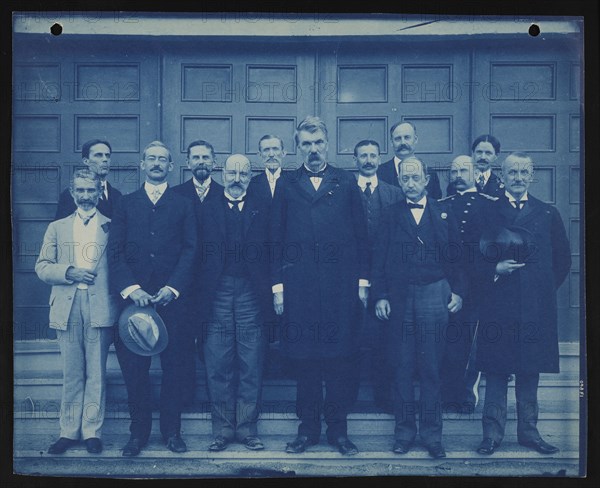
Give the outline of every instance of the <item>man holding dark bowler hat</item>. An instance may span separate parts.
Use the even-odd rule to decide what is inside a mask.
[[[189,385],[185,375],[185,366],[189,363],[188,350],[183,343],[190,340],[186,333],[185,321],[189,319],[184,301],[177,300],[180,295],[189,293],[194,268],[197,239],[196,223],[192,202],[169,189],[166,179],[173,166],[170,150],[161,141],[154,141],[145,148],[140,165],[146,180],[142,188],[122,198],[114,214],[110,241],[109,256],[112,289],[125,300],[129,299],[139,307],[157,306],[168,330],[168,344],[161,355],[162,378],[160,396],[160,430],[169,450],[183,453],[187,448],[180,435],[180,418],[183,400],[182,385]],[[151,387],[149,372],[152,357],[135,353],[120,339],[115,345],[127,390],[131,421],[129,441],[123,449],[123,456],[136,456],[148,440],[152,428]]]
[[[477,332],[477,350],[475,367],[486,374],[486,388],[483,417],[483,440],[477,450],[481,454],[493,454],[502,441],[505,429],[507,406],[507,378],[510,373],[515,374],[515,391],[517,403],[517,435],[519,443],[543,454],[553,454],[559,449],[545,442],[537,429],[538,409],[537,392],[540,373],[559,373],[556,291],[568,274],[571,263],[569,244],[563,223],[556,208],[537,199],[527,192],[533,178],[534,165],[532,158],[524,153],[516,152],[509,155],[502,164],[502,177],[505,188],[505,194],[490,205],[486,220],[488,224],[481,238],[478,284],[481,299],[480,320]]]
[[[204,336],[204,352],[211,409],[213,440],[209,447],[209,451],[221,451],[235,439],[251,450],[259,450],[264,448],[257,431],[264,363],[269,330],[264,323],[265,311],[273,307],[269,277],[269,250],[264,244],[268,239],[269,201],[247,191],[252,175],[250,162],[244,155],[234,154],[227,159],[223,168],[224,191],[219,198],[206,203],[203,207],[202,226],[200,230],[198,287],[210,318]]]
[[[416,415],[419,411],[419,435],[432,458],[442,458],[446,456],[442,441],[442,412],[440,371],[450,313],[457,313],[462,307],[462,297],[466,295],[467,282],[462,263],[464,255],[456,221],[445,205],[427,197],[425,188],[429,177],[424,163],[414,157],[403,160],[400,165],[400,182],[406,198],[390,206],[384,211],[373,255],[372,276],[372,293],[376,302],[375,308],[377,317],[387,322],[387,357],[394,376],[395,439],[392,451],[398,454],[406,454],[411,448],[417,434]],[[417,409],[414,384],[415,377],[419,378],[420,396]]]
[[[413,157],[418,142],[418,138],[416,126],[412,122],[404,121],[400,121],[393,125],[390,130],[390,135],[395,154],[394,158],[384,163],[378,168],[377,175],[383,181],[397,187],[401,187],[399,180],[399,165],[402,160]],[[438,176],[434,170],[427,173],[429,177],[426,187],[429,197],[435,199],[439,199],[443,196]]]

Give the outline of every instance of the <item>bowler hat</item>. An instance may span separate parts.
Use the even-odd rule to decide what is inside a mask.
[[[515,226],[491,226],[483,230],[480,240],[480,252],[487,258],[494,260],[500,260],[513,259],[518,262],[525,262],[529,256],[532,256],[535,246],[535,241],[533,233],[526,228]]]
[[[128,349],[136,354],[143,356],[149,356],[157,354],[163,351],[166,347],[168,343],[168,333],[164,322],[153,306],[140,307],[131,302],[122,312],[119,319],[119,334],[120,338]]]

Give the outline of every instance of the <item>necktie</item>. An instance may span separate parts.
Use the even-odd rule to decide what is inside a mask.
[[[197,194],[200,199],[200,200],[202,203],[204,199],[207,191],[209,187],[209,185],[203,186],[205,185],[198,185],[194,184]]]
[[[513,201],[514,206],[517,210],[521,210],[525,204],[525,201],[515,201],[517,200]]]
[[[161,190],[159,188],[155,188],[152,192],[151,197],[153,204],[157,204],[156,203],[160,198],[162,194]]]
[[[245,199],[245,197],[236,200],[232,200],[226,197],[227,203],[231,205],[231,210],[235,212],[241,212],[241,208],[240,207],[241,203],[243,203]]]
[[[485,178],[483,174],[481,174],[478,180],[477,185],[479,191],[481,192],[483,189],[485,185]]]
[[[85,226],[87,226],[90,221],[96,214],[96,212],[94,212],[94,213],[86,217],[85,217],[80,214],[78,214],[81,219],[82,219],[84,227]]]
[[[99,199],[103,201],[106,200],[106,187],[103,183],[99,197]]]
[[[369,182],[366,182],[366,187],[364,191],[364,192],[367,197],[369,197],[372,195],[371,184],[373,183]]]
[[[423,209],[424,207],[424,205],[416,203],[408,202],[407,201],[408,208],[411,209]]]

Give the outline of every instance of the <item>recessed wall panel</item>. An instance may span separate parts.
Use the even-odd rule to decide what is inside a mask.
[[[383,117],[379,118],[363,117],[365,118],[354,117],[350,118],[340,117],[337,122],[338,126],[338,141],[337,154],[353,154],[354,148],[357,143],[362,140],[369,139],[377,141],[380,145],[381,149],[381,153],[387,153],[387,118]]]
[[[13,143],[15,152],[60,152],[61,142],[61,120],[59,115],[15,115],[13,118]]]
[[[338,103],[385,102],[388,100],[387,85],[387,66],[383,65],[367,65],[363,66],[338,66]]]
[[[230,116],[208,116],[204,117],[198,116],[182,116],[181,121],[181,147],[180,149],[182,153],[186,152],[188,144],[197,139],[202,139],[211,142],[215,149],[216,153],[232,153],[232,121]]]
[[[452,65],[404,65],[402,69],[402,102],[445,102],[452,101],[461,94],[462,90],[460,86],[453,84]]]
[[[437,153],[453,153],[452,126],[452,116],[407,116],[402,118],[403,121],[410,122],[414,124],[417,130],[418,143],[416,147],[416,152],[420,154]]]
[[[296,118],[292,117],[288,118],[284,117],[246,117],[246,154],[253,154],[258,152],[258,141],[265,135],[274,135],[280,137],[283,141],[285,150],[287,154],[296,154],[296,149],[293,135],[296,125]]]
[[[75,115],[75,145],[74,152],[80,152],[82,144],[88,140],[98,138],[110,141],[113,153],[118,152],[129,153],[127,152],[140,153],[140,145],[139,116],[135,115]]]
[[[182,64],[182,101],[188,101],[217,102],[232,102],[232,65],[210,65]]]
[[[140,69],[139,64],[105,63],[76,63],[75,68],[75,100],[80,101],[140,101]]]
[[[526,115],[514,114],[492,114],[490,123],[491,133],[501,141],[503,152],[519,151],[536,152],[551,152],[555,151],[555,115],[539,114]]]
[[[489,93],[489,100],[511,100],[516,101],[539,100],[552,100],[556,98],[555,83],[555,64],[551,63],[499,63],[493,62],[491,66]]]

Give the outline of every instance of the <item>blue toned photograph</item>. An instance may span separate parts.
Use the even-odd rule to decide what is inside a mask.
[[[587,473],[587,366],[585,352],[584,149],[584,17],[384,14],[205,13],[13,11],[11,202],[12,206],[14,379],[12,470],[24,476],[146,478],[407,477],[585,477]]]

